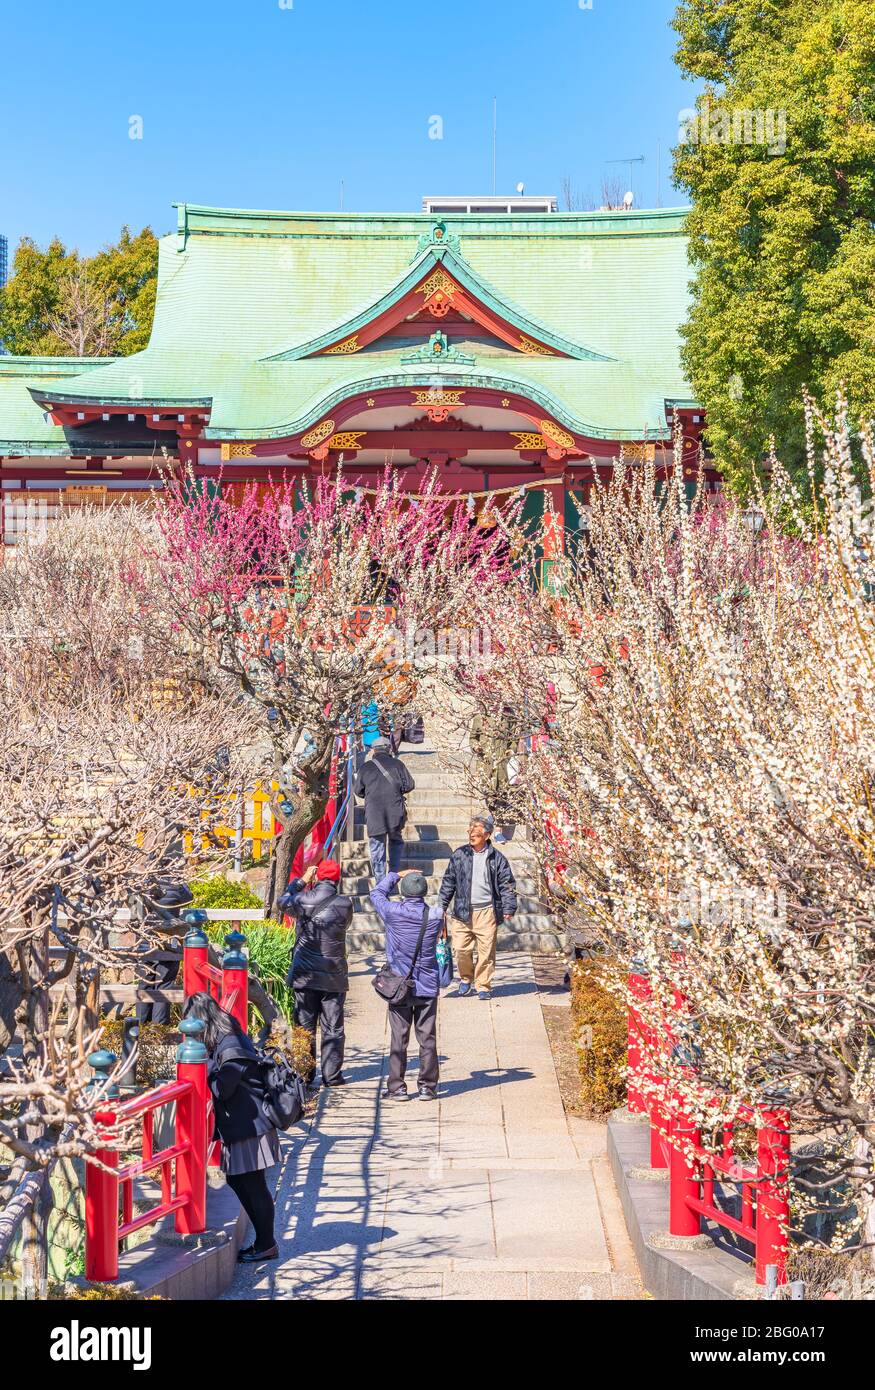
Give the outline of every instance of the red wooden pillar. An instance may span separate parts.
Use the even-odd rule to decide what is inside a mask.
[[[553,588],[551,576],[564,554],[564,519],[565,491],[564,481],[545,485],[543,490],[542,548],[543,554],[541,582],[544,588]]]
[[[642,1070],[644,1063],[644,1050],[642,1046],[642,1023],[639,1013],[631,1001],[628,1012],[627,1067],[627,1108],[631,1113],[648,1114],[648,1106],[642,1087]],[[649,994],[649,980],[646,973],[631,971],[628,978],[628,983],[632,1001],[639,999],[646,999]]]
[[[85,1162],[85,1278],[100,1282],[110,1282],[118,1278],[119,1248],[119,1204],[118,1151],[109,1146],[116,1118],[114,1111],[108,1108],[95,1111],[95,1121],[102,1129],[108,1145],[95,1151],[95,1162]],[[117,1099],[118,1088],[108,1082],[117,1058],[105,1049],[89,1055],[88,1064],[96,1071],[92,1086],[101,1090],[108,1101]]]
[[[691,1146],[699,1147],[700,1136],[685,1108],[681,1096],[676,1096],[676,1108],[671,1126],[670,1179],[670,1211],[669,1228],[670,1234],[685,1237],[700,1235],[700,1217],[698,1212],[692,1210],[686,1200],[688,1196],[698,1199],[700,1187],[698,1176],[698,1161],[689,1151]]]
[[[789,1203],[788,1176],[790,1140],[787,1116],[782,1111],[763,1113],[758,1131],[757,1163],[759,1180],[757,1194],[755,1231],[756,1283],[760,1285],[766,1283],[765,1266],[772,1264],[777,1266],[777,1284],[786,1283],[786,1266],[788,1245]]]
[[[207,918],[206,912],[201,909],[194,909],[184,914],[184,920],[190,924],[190,929],[184,938],[183,947],[183,988],[186,1001],[193,994],[205,991],[215,994],[215,990],[211,987],[206,978],[204,972],[208,963],[209,943],[201,925]]]
[[[176,1118],[176,1142],[183,1150],[176,1162],[176,1196],[186,1196],[186,1203],[176,1211],[176,1231],[182,1234],[193,1234],[206,1230],[206,1184],[208,1135],[207,1126],[209,1091],[207,1080],[207,1051],[201,1039],[204,1028],[202,1019],[182,1019],[178,1027],[184,1038],[177,1051],[177,1081],[190,1083],[191,1089],[177,1101]]]
[[[245,1033],[248,1025],[248,961],[243,949],[246,943],[246,938],[234,924],[235,929],[225,936],[224,941],[226,949],[223,960],[222,1006],[236,1018]]]

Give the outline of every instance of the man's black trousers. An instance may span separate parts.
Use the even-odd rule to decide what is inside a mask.
[[[321,1067],[323,1084],[332,1085],[341,1074],[344,1055],[345,1038],[344,1027],[344,993],[294,988],[296,1023],[311,1033],[311,1048],[314,1064],[316,1059],[316,1045],[315,1034],[318,1023],[321,1033]]]
[[[408,1043],[412,1023],[415,1027],[416,1036],[420,1051],[420,1064],[418,1076],[418,1089],[436,1091],[439,1079],[439,1070],[436,1033],[438,998],[415,996],[403,1005],[389,1005],[391,1051],[386,1089],[393,1093],[405,1089],[404,1081],[407,1063]]]

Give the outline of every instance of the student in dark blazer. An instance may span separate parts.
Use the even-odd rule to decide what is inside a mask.
[[[280,1160],[278,1133],[263,1112],[265,1090],[261,1066],[255,1046],[234,1017],[226,1011],[206,992],[193,994],[186,1003],[183,1015],[204,1021],[204,1043],[209,1055],[208,1079],[214,1102],[215,1138],[221,1139],[221,1168],[252,1224],[254,1231],[254,1242],[239,1252],[238,1259],[242,1264],[278,1259],[278,1250],[274,1233],[274,1203],[264,1173]]]

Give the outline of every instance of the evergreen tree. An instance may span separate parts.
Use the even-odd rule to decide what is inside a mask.
[[[871,419],[875,409],[875,3],[866,0],[683,0],[673,22],[681,38],[676,57],[683,72],[706,83],[675,156],[675,182],[691,196],[690,247],[695,271],[692,311],[684,333],[683,360],[696,396],[707,412],[709,444],[730,483],[741,488],[773,435],[780,454],[791,467],[802,465],[804,438],[802,395],[805,386],[826,403],[843,382],[848,387],[853,417]]]
[[[44,251],[28,238],[22,239],[14,258],[12,277],[0,295],[0,341],[8,352],[22,355],[67,356],[125,355],[141,350],[148,341],[155,306],[158,242],[149,227],[135,236],[124,226],[118,242],[87,258],[55,238]]]

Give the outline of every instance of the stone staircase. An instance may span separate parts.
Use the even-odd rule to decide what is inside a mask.
[[[438,891],[451,851],[467,841],[470,814],[482,807],[465,792],[462,774],[467,752],[444,750],[426,744],[414,749],[402,749],[400,757],[410,770],[417,787],[407,798],[408,817],[404,833],[405,847],[400,868],[421,870],[428,880],[430,901]],[[522,827],[517,827],[513,839],[499,847],[511,863],[517,884],[518,908],[515,918],[499,927],[498,948],[541,952],[562,951],[564,936],[538,897],[536,866],[531,846],[526,843]],[[342,845],[343,891],[354,898],[355,916],[348,938],[350,950],[381,951],[384,940],[382,926],[368,896],[373,883],[362,807],[356,805],[353,840]]]

